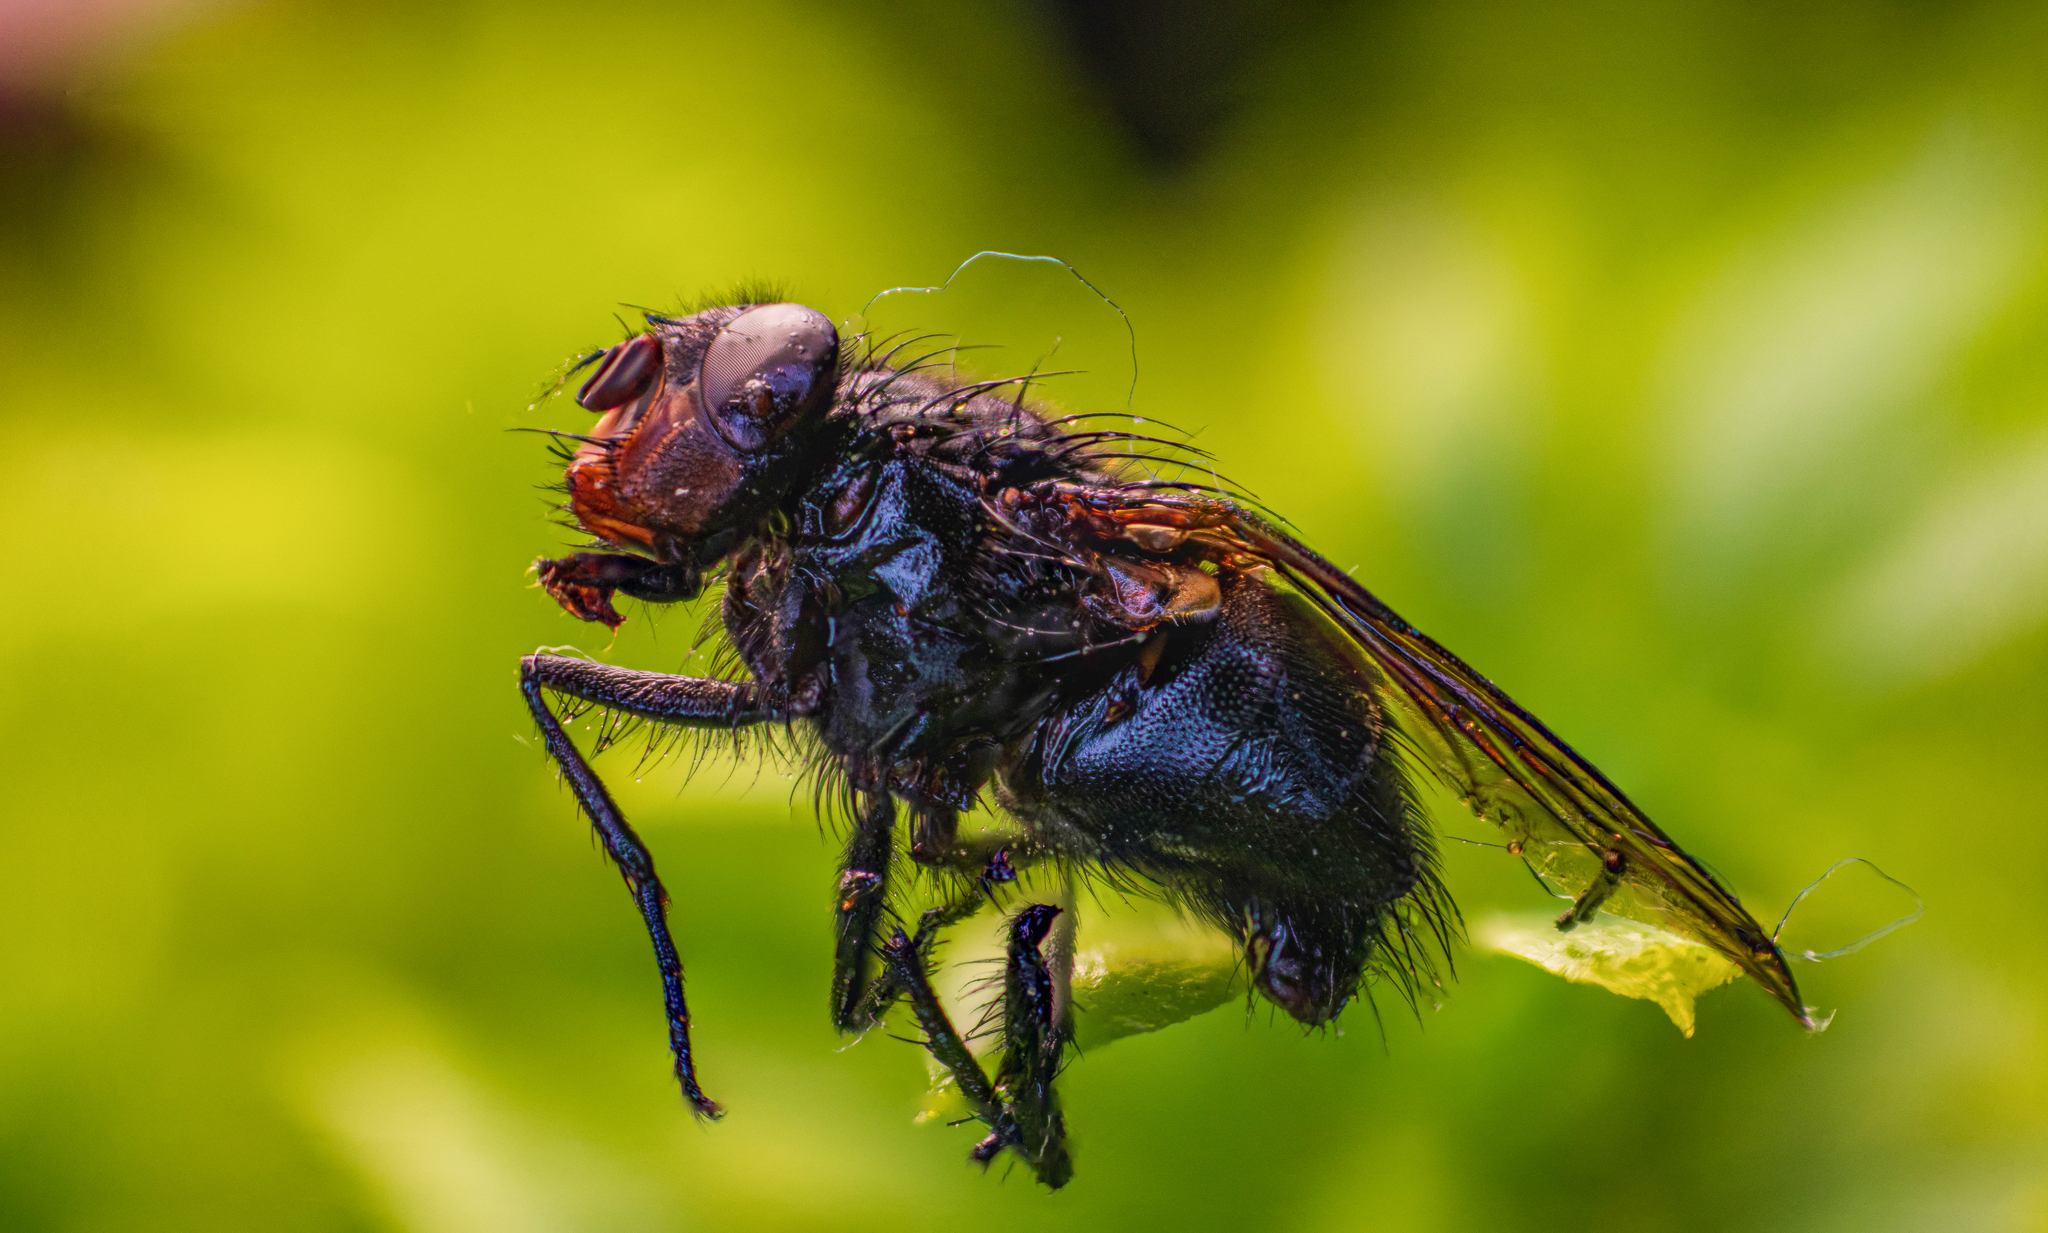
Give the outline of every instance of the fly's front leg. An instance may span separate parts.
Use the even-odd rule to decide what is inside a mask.
[[[864,1031],[873,1021],[860,1012],[870,985],[875,925],[885,901],[888,869],[893,853],[895,804],[886,791],[856,793],[856,816],[842,865],[836,905],[836,944],[831,1000],[834,1025],[844,1032]]]
[[[667,896],[655,872],[652,857],[545,701],[545,689],[660,722],[684,727],[735,727],[775,718],[775,712],[763,706],[755,685],[638,672],[557,656],[531,655],[521,661],[520,687],[545,743],[633,895],[652,940],[663,985],[675,1075],[687,1100],[699,1115],[715,1119],[722,1111],[699,1087],[692,1053],[681,963],[667,925]]]
[[[763,697],[757,684],[676,676],[625,669],[569,657],[535,654],[522,659],[521,685],[531,699],[535,688],[584,699],[608,708],[678,727],[715,729],[753,724],[781,717],[780,712]]]

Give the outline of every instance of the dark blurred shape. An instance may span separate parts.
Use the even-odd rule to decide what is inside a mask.
[[[77,207],[78,188],[96,160],[101,138],[60,93],[42,90],[14,88],[0,82],[0,259],[11,259],[8,264],[34,262],[68,214]]]
[[[69,124],[61,99],[42,92],[17,89],[0,84],[0,151],[7,151],[12,168],[12,151],[44,148],[53,144],[63,144],[62,134]]]
[[[78,272],[113,254],[106,234],[109,216],[119,217],[123,204],[167,183],[164,167],[146,136],[79,93],[34,87],[19,90],[0,82],[0,295],[23,296],[46,312],[95,293]]]
[[[1161,170],[1178,170],[1196,161],[1244,97],[1252,70],[1269,52],[1334,9],[1333,0],[1040,0],[1042,9],[1058,27],[1083,79],[1117,120],[1142,160]]]
[[[132,175],[148,160],[142,139],[89,97],[106,70],[195,15],[221,6],[215,0],[0,0],[0,274],[36,280],[43,295],[64,290],[77,248],[94,244],[94,206],[133,191]]]

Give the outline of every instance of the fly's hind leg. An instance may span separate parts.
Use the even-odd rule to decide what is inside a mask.
[[[521,660],[520,687],[547,748],[630,889],[652,941],[663,986],[675,1076],[695,1113],[713,1119],[722,1112],[700,1089],[692,1053],[681,963],[667,924],[667,897],[648,851],[548,705],[544,690],[567,695],[665,724],[701,728],[735,727],[774,718],[753,685],[632,671],[565,657],[532,655]]]
[[[923,1044],[950,1073],[976,1117],[991,1128],[991,1135],[974,1149],[974,1159],[986,1164],[999,1149],[1017,1139],[1015,1126],[989,1078],[974,1057],[931,986],[928,949],[898,927],[882,949],[883,958],[894,981],[908,999],[924,1036]]]
[[[970,1157],[985,1166],[1006,1148],[1016,1153],[1048,1188],[1058,1189],[1070,1179],[1073,1169],[1053,1084],[1070,1034],[1057,1015],[1053,979],[1040,949],[1059,907],[1029,905],[1011,918],[1004,979],[1003,1020],[1004,1054],[994,1083],[973,1056],[930,984],[924,927],[915,940],[898,929],[882,949],[888,972],[909,1002],[923,1032],[925,1046],[951,1074],[975,1116],[991,1131],[973,1150]]]
[[[1005,967],[1002,1029],[1005,1050],[997,1079],[1007,1098],[1022,1153],[1048,1187],[1057,1190],[1071,1177],[1072,1165],[1054,1084],[1072,1033],[1042,948],[1060,907],[1032,903],[1011,917]]]

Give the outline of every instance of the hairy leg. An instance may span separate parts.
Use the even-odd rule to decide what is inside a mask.
[[[1071,1177],[1072,1165],[1054,1084],[1071,1031],[1058,1012],[1055,984],[1041,948],[1060,908],[1045,904],[1030,904],[1010,918],[1002,1023],[1005,1051],[997,1078],[1008,1101],[1021,1144],[1021,1153],[1034,1164],[1040,1178],[1049,1188],[1058,1189]]]
[[[1014,1117],[974,1057],[930,985],[928,953],[921,938],[915,941],[898,928],[882,949],[883,958],[896,985],[908,999],[922,1031],[924,1045],[951,1074],[976,1118],[989,1127],[991,1132],[972,1150],[971,1159],[986,1166],[1004,1147],[1022,1145]]]
[[[898,928],[882,949],[888,976],[909,1001],[931,1053],[951,1073],[976,1117],[990,1128],[990,1134],[974,1147],[971,1158],[985,1165],[1006,1148],[1015,1152],[1047,1187],[1057,1189],[1070,1180],[1072,1169],[1053,1085],[1067,1038],[1065,1027],[1053,1018],[1052,980],[1039,950],[1048,926],[1060,908],[1031,904],[1012,918],[1005,974],[1004,1021],[1005,1053],[996,1085],[972,1055],[929,983],[927,940],[932,931],[921,927],[915,940]]]
[[[530,682],[546,690],[591,701],[605,707],[678,727],[701,728],[735,727],[779,718],[779,712],[752,682],[731,682],[631,670],[569,657],[535,654],[522,659],[522,689]]]
[[[721,727],[760,722],[774,716],[760,705],[753,685],[630,671],[563,657],[531,655],[521,661],[520,687],[545,744],[631,891],[652,941],[663,986],[675,1075],[690,1106],[701,1116],[717,1118],[721,1111],[700,1089],[692,1055],[681,962],[668,929],[666,894],[657,876],[651,855],[549,707],[543,691],[563,693],[660,722],[687,727]]]
[[[905,992],[886,963],[870,980],[865,960],[873,951],[874,922],[879,913],[870,912],[866,921],[852,922],[849,918],[856,907],[848,891],[867,886],[879,904],[885,888],[871,880],[854,854],[855,847],[874,847],[876,839],[864,839],[857,831],[842,869],[838,948],[835,958],[833,1005],[836,1025],[844,1032],[862,1032],[876,1024]],[[912,859],[928,867],[946,869],[961,876],[948,900],[922,913],[912,943],[923,951],[937,931],[969,918],[986,905],[999,904],[997,889],[1018,879],[1018,864],[1007,847],[961,846],[953,837],[953,827],[947,827],[945,846],[920,853],[916,845],[920,833],[938,813],[918,807],[912,819]],[[886,853],[888,836],[882,835],[880,847]]]
[[[877,926],[886,901],[889,867],[893,856],[895,809],[887,793],[862,793],[856,795],[856,819],[841,869],[836,906],[835,958],[831,1002],[834,1024],[843,1032],[854,1033],[868,1030],[903,992],[885,967],[877,974],[871,961],[877,949]],[[952,900],[922,915],[916,939],[921,945],[933,930],[964,920],[985,903],[995,902],[994,888],[1017,879],[1017,865],[1006,848],[958,843],[956,812],[941,806],[911,805],[910,856],[919,864],[973,878],[960,884]]]
[[[920,954],[928,954],[932,940],[939,931],[971,916],[985,904],[984,892],[979,885],[973,885],[947,903],[928,909],[921,914],[917,930],[910,938],[910,945]],[[868,986],[855,1015],[855,1024],[863,1028],[878,1023],[907,991],[895,974],[894,965],[888,962],[886,956],[881,971]]]
[[[843,1032],[863,1031],[873,1022],[859,1012],[870,986],[875,926],[885,902],[889,866],[893,852],[895,805],[886,791],[856,794],[856,816],[842,864],[835,915],[836,941],[831,1003],[834,1024]]]

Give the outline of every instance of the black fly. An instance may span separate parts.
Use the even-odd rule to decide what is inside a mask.
[[[1655,925],[1720,951],[1811,1027],[1778,947],[1729,893],[1541,722],[1326,561],[1216,488],[1127,477],[1126,460],[1171,444],[1040,415],[1017,382],[960,383],[905,344],[847,355],[830,320],[808,307],[774,302],[647,319],[647,330],[603,353],[577,401],[602,417],[568,460],[569,511],[606,547],[538,563],[541,582],[576,617],[617,626],[616,593],[659,605],[693,598],[723,569],[723,625],[749,676],[736,681],[666,676],[538,653],[522,660],[521,687],[547,745],[631,889],[652,937],[665,992],[676,1078],[698,1114],[719,1115],[698,1084],[678,959],[651,857],[548,705],[550,694],[678,728],[792,727],[845,798],[852,823],[837,891],[832,1017],[843,1032],[863,1032],[901,998],[989,1134],[972,1152],[983,1163],[1009,1150],[1056,1188],[1071,1172],[1054,1082],[1072,1035],[1060,966],[1044,944],[1058,907],[1024,903],[1010,917],[997,1024],[1003,1050],[994,1076],[984,1072],[927,979],[936,935],[1046,860],[1148,889],[1236,940],[1255,991],[1307,1026],[1331,1022],[1374,976],[1414,991],[1459,930],[1411,780],[1434,773],[1572,902],[1557,924],[1569,930],[1601,910]],[[909,933],[885,916],[902,815],[909,858],[959,887]],[[962,839],[957,819],[989,789],[1026,838],[990,852]]]

